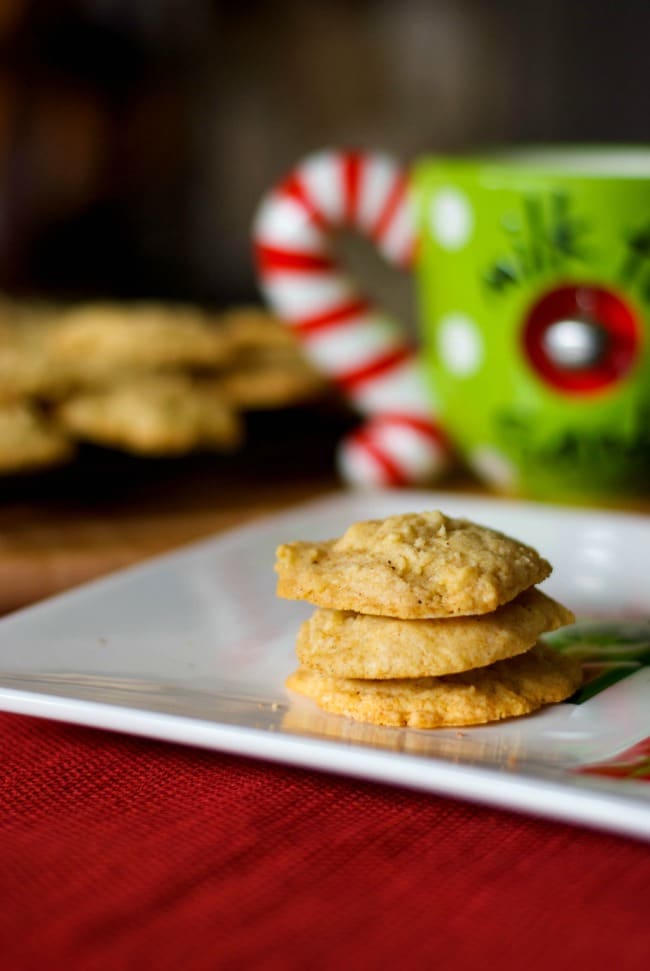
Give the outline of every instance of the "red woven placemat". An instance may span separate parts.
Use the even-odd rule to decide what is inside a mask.
[[[641,842],[429,795],[129,737],[4,714],[0,716],[0,938],[2,971],[25,969],[100,969],[339,968],[599,968],[646,969],[649,961],[650,851]]]

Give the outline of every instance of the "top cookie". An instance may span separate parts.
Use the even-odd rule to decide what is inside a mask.
[[[499,532],[463,519],[450,518],[437,511],[392,516],[384,520],[370,520],[352,525],[340,539],[313,543],[300,541],[282,545],[277,550],[278,595],[290,599],[305,600],[322,607],[407,619],[459,616],[488,613],[526,589],[544,580],[551,572],[551,565],[531,548]]]

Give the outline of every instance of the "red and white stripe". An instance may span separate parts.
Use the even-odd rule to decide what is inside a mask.
[[[380,488],[402,486],[430,481],[433,474],[447,466],[450,454],[450,446],[444,434],[429,421],[415,418],[411,415],[395,413],[376,416],[354,431],[340,446],[338,456],[338,467],[344,479],[355,484]]]
[[[433,416],[434,405],[427,389],[418,358],[398,324],[368,300],[336,259],[332,246],[335,233],[342,228],[352,229],[370,238],[389,262],[408,269],[413,265],[418,239],[407,174],[387,156],[372,153],[325,151],[308,157],[262,200],[254,224],[254,246],[262,291],[272,308],[300,339],[306,354],[325,375],[337,384],[356,408],[371,419],[367,425],[355,432],[341,448],[340,463],[345,478],[359,485],[394,485],[429,481],[447,466],[451,452]]]

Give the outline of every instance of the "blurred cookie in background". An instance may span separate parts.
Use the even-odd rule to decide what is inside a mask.
[[[189,368],[213,369],[225,365],[230,354],[229,342],[222,329],[204,312],[196,307],[148,302],[120,304],[105,302],[85,304],[61,311],[50,336],[49,349],[53,361],[59,368],[75,375],[79,383],[108,382],[129,372],[148,372]]]
[[[65,431],[43,413],[33,403],[16,401],[0,403],[0,473],[36,471],[67,462],[75,455],[75,445]]]
[[[237,308],[221,315],[221,322],[230,350],[229,364],[219,379],[224,396],[234,405],[244,410],[279,408],[312,400],[324,395],[327,383],[305,357],[296,339],[278,319],[260,308]]]
[[[0,474],[69,461],[76,453],[75,441],[142,456],[180,456],[193,452],[231,453],[245,448],[255,416],[278,411],[278,437],[289,410],[310,409],[331,394],[325,381],[306,360],[295,338],[277,319],[260,307],[244,307],[218,312],[196,306],[150,301],[128,302],[104,301],[62,305],[6,299],[0,301],[0,403],[4,432],[0,444]]]
[[[0,403],[14,401],[29,397],[55,398],[65,393],[70,383],[68,376],[54,360],[50,346],[51,333],[56,324],[56,312],[50,305],[14,302],[0,299]]]
[[[176,455],[196,450],[232,451],[243,443],[243,429],[239,416],[225,400],[213,382],[202,382],[185,374],[148,375],[117,382],[104,388],[79,392],[60,404],[55,413],[62,428],[76,438],[142,455]]]

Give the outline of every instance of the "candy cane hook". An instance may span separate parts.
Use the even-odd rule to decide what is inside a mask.
[[[354,485],[387,486],[430,482],[448,466],[451,452],[445,436],[436,419],[419,358],[405,338],[403,328],[368,300],[332,255],[332,242],[335,232],[346,227],[369,237],[390,263],[407,268],[412,267],[417,243],[415,221],[409,197],[407,174],[385,155],[326,150],[308,157],[262,200],[255,219],[253,233],[260,284],[268,303],[301,342],[306,355],[368,420],[341,444],[337,460],[343,477]]]

